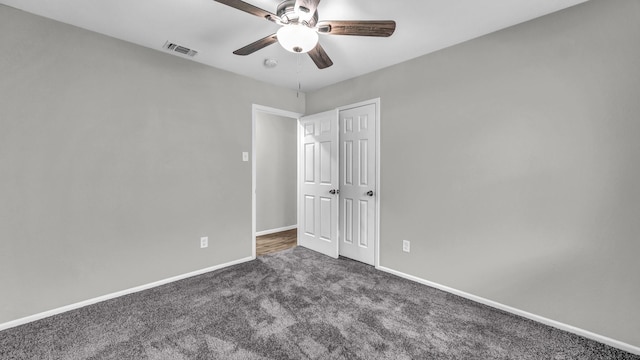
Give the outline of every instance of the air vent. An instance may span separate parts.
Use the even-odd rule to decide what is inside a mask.
[[[167,41],[163,47],[164,48],[171,52],[175,52],[184,55],[191,57],[193,57],[199,53],[195,50]]]

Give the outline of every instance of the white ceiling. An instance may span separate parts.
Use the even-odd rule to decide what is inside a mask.
[[[193,49],[199,52],[192,60],[280,86],[297,89],[299,80],[303,91],[310,91],[389,66],[480,36],[587,1],[585,0],[322,0],[318,6],[319,20],[396,20],[397,31],[389,38],[379,38],[320,35],[320,42],[335,64],[330,68],[318,70],[307,54],[291,54],[276,44],[244,57],[231,54],[234,50],[275,32],[279,25],[210,0],[1,0],[2,4],[161,51],[167,40]],[[274,13],[279,0],[243,0]],[[274,70],[263,67],[265,58],[277,59],[278,65]]]

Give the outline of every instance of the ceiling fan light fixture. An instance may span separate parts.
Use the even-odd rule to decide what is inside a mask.
[[[306,53],[315,48],[318,42],[318,33],[313,29],[301,24],[291,24],[282,26],[277,32],[277,38],[282,47],[288,51],[295,53]]]

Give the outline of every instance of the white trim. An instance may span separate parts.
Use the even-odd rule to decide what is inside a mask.
[[[368,105],[375,104],[378,106],[380,103],[380,98],[374,98],[372,99],[371,99],[343,106],[338,107],[337,109],[338,111],[342,111],[360,107]]]
[[[255,233],[256,236],[261,236],[290,230],[298,228],[297,223],[293,225],[287,226],[279,228],[272,229],[260,231]]]
[[[301,190],[302,184],[301,167],[300,165],[302,153],[300,150],[301,146],[301,142],[303,138],[303,127],[301,122],[303,115],[297,120],[297,131],[296,150],[297,154],[296,167],[296,187],[297,191],[296,198],[296,216],[298,224],[304,224],[301,213],[302,209],[300,205]],[[298,227],[297,234],[297,238],[296,245],[301,246],[302,231],[301,227]]]
[[[376,269],[413,281],[456,295],[497,309],[523,317],[552,327],[578,335],[628,352],[633,354],[640,355],[640,347],[629,344],[601,335],[570,325],[566,324],[534,314],[478,296],[446,286],[395,270],[381,266]]]
[[[256,213],[257,209],[256,196],[257,183],[256,178],[256,121],[258,113],[264,113],[286,117],[292,118],[298,120],[303,114],[269,107],[256,104],[252,105],[251,146],[251,160],[252,188],[251,192],[252,204],[252,256],[254,260],[256,257],[256,236],[260,236],[256,232]]]
[[[296,150],[297,154],[296,167],[296,216],[298,224],[302,224],[301,208],[299,204],[300,203],[301,185],[302,187],[301,180],[302,178],[300,166],[301,158],[300,144],[304,136],[303,133],[304,130],[301,121],[302,116],[298,118],[297,125],[297,129]],[[301,227],[298,227],[296,245],[301,247],[300,239],[302,238]]]
[[[375,215],[376,219],[374,239],[374,267],[379,269],[380,259],[380,213],[381,195],[380,188],[381,170],[380,166],[381,160],[381,149],[380,145],[381,129],[380,125],[381,121],[380,98],[376,98],[368,100],[336,108],[339,117],[340,110],[342,111],[373,104],[376,110],[376,131],[375,135],[376,153],[376,171],[375,178],[376,176],[375,197]]]
[[[381,220],[380,216],[381,194],[381,140],[381,117],[380,98],[375,98],[376,110],[376,137],[375,141],[376,147],[376,183],[375,212],[376,218],[375,235],[374,239],[375,243],[375,265],[376,267],[380,265],[380,226]]]
[[[90,305],[119,297],[130,294],[146,290],[177,281],[210,272],[249,261],[254,260],[253,256],[244,258],[199,270],[150,283],[131,288],[105,295],[64,306],[18,319],[0,324],[0,331],[46,318],[55,315],[84,307]]]

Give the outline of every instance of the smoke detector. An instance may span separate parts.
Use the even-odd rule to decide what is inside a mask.
[[[269,69],[275,68],[278,64],[278,63],[277,59],[270,58],[266,58],[263,63],[264,67],[265,67]]]

